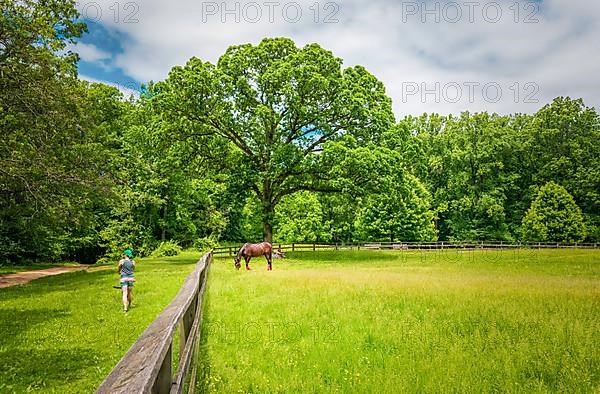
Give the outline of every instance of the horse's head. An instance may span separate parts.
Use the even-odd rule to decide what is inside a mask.
[[[241,260],[239,256],[236,256],[235,258],[234,256],[235,268],[239,270],[241,266]]]

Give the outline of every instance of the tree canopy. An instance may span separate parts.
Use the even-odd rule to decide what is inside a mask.
[[[572,242],[600,241],[600,118],[596,109],[579,100],[560,96],[534,114],[505,115],[467,112],[453,115],[424,114],[395,120],[384,84],[362,66],[343,67],[343,60],[315,43],[300,47],[287,38],[267,38],[258,44],[231,45],[215,65],[194,57],[182,66],[175,66],[164,81],[148,82],[139,97],[125,98],[116,88],[77,79],[77,56],[64,50],[86,32],[72,1],[0,0],[0,131],[0,263],[68,259],[91,262],[129,247],[145,256],[162,244],[205,248],[221,241],[238,242],[266,240],[324,242],[442,240],[488,240]]]
[[[193,58],[183,67],[174,67],[167,80],[160,84],[156,98],[162,110],[177,122],[184,122],[183,138],[216,135],[234,144],[242,156],[246,185],[257,197],[261,203],[264,238],[271,241],[275,208],[282,198],[299,191],[328,192],[341,191],[338,179],[332,179],[330,163],[324,158],[332,157],[322,153],[328,148],[328,142],[351,136],[361,143],[377,142],[381,134],[394,124],[390,98],[386,96],[384,85],[362,67],[342,68],[342,61],[315,43],[298,49],[289,38],[264,39],[258,46],[247,44],[230,47],[215,65]]]

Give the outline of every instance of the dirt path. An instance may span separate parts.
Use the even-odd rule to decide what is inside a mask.
[[[65,273],[83,270],[89,268],[89,266],[81,265],[79,266],[73,266],[57,267],[39,270],[22,272],[0,276],[0,288],[4,288],[27,283],[43,277],[57,275]]]

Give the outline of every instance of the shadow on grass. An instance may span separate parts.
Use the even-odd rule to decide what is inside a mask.
[[[65,386],[86,376],[86,370],[95,367],[89,363],[98,356],[91,349],[85,348],[53,349],[34,349],[16,348],[8,351],[0,352],[0,363],[3,367],[0,371],[0,392],[21,392],[53,390]],[[67,392],[68,388],[62,391]]]
[[[70,310],[43,308],[23,310],[14,309],[0,309],[0,366],[0,392],[28,392],[32,390],[54,389],[86,376],[85,369],[95,367],[89,363],[99,357],[91,350],[77,347],[61,349],[46,347],[52,345],[45,344],[30,346],[27,332],[35,333],[39,326],[58,319],[68,319],[72,316]]]
[[[51,309],[47,308],[20,310],[14,309],[0,309],[0,349],[7,347],[11,348],[16,344],[20,343],[26,331],[34,329],[37,325],[48,322],[49,320],[69,317],[70,313],[67,309]],[[1,363],[0,358],[0,365],[5,365]],[[14,356],[18,356],[17,352]]]

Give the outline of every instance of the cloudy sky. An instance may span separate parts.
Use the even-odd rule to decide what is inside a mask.
[[[428,112],[456,114],[465,110],[504,113],[534,112],[557,96],[582,97],[588,106],[600,107],[600,0],[479,1],[401,1],[381,0],[319,1],[315,0],[279,1],[273,0],[241,1],[157,0],[80,0],[77,6],[90,30],[73,49],[80,54],[80,76],[84,79],[111,83],[127,93],[139,89],[140,84],[164,79],[173,65],[183,65],[192,55],[215,63],[228,46],[243,43],[258,43],[264,37],[291,37],[299,47],[314,41],[344,60],[344,66],[362,65],[386,84],[397,117]]]

